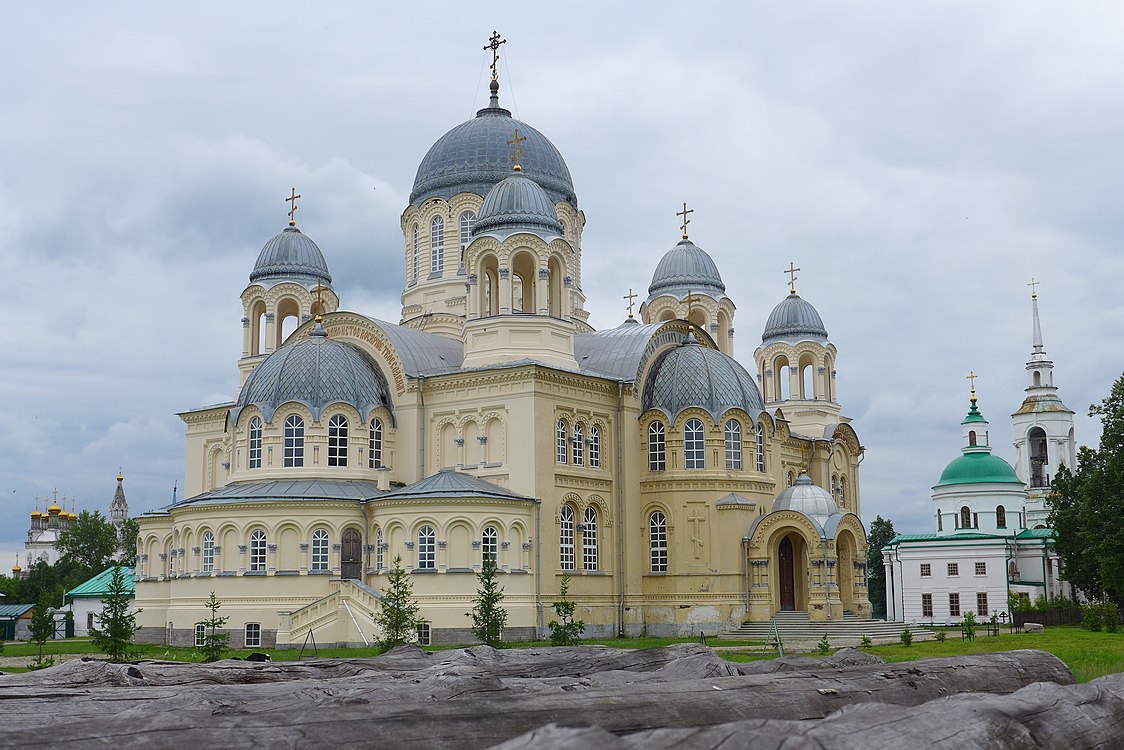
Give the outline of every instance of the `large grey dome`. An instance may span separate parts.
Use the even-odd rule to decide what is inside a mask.
[[[489,190],[473,224],[473,236],[496,230],[523,230],[561,235],[562,227],[553,204],[543,189],[533,180],[519,172],[513,172]]]
[[[715,262],[706,252],[685,238],[663,256],[657,265],[649,289],[649,299],[664,294],[685,295],[688,291],[706,294],[717,298],[723,296],[726,289]]]
[[[243,387],[232,413],[232,420],[236,424],[240,412],[247,406],[257,406],[268,423],[279,407],[292,401],[307,406],[317,421],[324,408],[334,403],[345,403],[355,408],[366,420],[372,410],[380,406],[391,408],[390,391],[385,377],[377,365],[368,355],[352,345],[330,339],[318,324],[308,337],[288,343],[268,356],[252,373]]]
[[[773,309],[766,323],[762,338],[763,343],[775,340],[803,340],[808,339],[827,340],[828,333],[816,309],[793,291]]]
[[[821,527],[825,526],[828,518],[839,513],[839,509],[830,493],[814,484],[808,474],[801,474],[793,486],[787,488],[778,495],[774,501],[771,511],[790,510],[798,511],[817,521]]]
[[[259,255],[254,268],[249,277],[251,282],[273,279],[295,279],[301,281],[313,281],[318,280],[330,284],[332,280],[323,254],[315,243],[294,226],[289,226],[266,243]]]
[[[524,173],[540,185],[553,202],[566,201],[576,205],[577,199],[568,168],[557,148],[541,133],[529,125],[511,117],[510,111],[499,107],[497,98],[493,97],[490,106],[478,111],[476,117],[455,127],[444,135],[429,149],[418,169],[410,198],[411,205],[419,205],[430,198],[439,197],[447,200],[458,193],[471,192],[484,196],[490,188],[512,172],[512,148],[507,142],[513,139],[517,127],[523,140],[521,163]]]
[[[739,408],[754,416],[765,408],[760,393],[750,374],[734,359],[714,349],[707,348],[690,335],[684,343],[662,352],[653,364],[645,382],[642,398],[642,411],[654,408],[661,410],[672,420],[688,407],[700,407],[708,411],[716,423],[728,409]]]

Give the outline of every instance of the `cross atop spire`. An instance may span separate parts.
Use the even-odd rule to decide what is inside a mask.
[[[794,262],[790,261],[790,267],[783,272],[790,276],[790,294],[796,294],[795,282],[798,277],[795,273],[803,269],[794,266]]]
[[[974,383],[979,376],[972,371],[971,370],[969,376],[965,377],[971,381],[971,386],[970,399],[974,404],[977,400],[976,392]]]
[[[483,49],[492,51],[491,76],[492,81],[498,81],[498,72],[499,50],[500,45],[506,43],[506,40],[501,38],[497,31],[494,30],[489,42]]]
[[[682,211],[676,213],[676,215],[682,218],[681,229],[683,239],[688,239],[687,227],[692,221],[688,218],[689,214],[695,211],[692,209],[688,209],[687,205],[684,201]]]
[[[1026,285],[1032,288],[1032,299],[1036,299],[1037,296],[1036,287],[1041,283],[1032,277],[1031,281]]]
[[[631,287],[629,289],[629,293],[622,298],[628,301],[628,316],[630,320],[634,317],[633,312],[634,300],[639,296],[634,293]]]
[[[288,212],[290,226],[295,226],[295,214],[298,209],[297,200],[303,196],[295,192],[295,186],[291,190],[291,196],[285,199],[285,202],[290,202],[291,206],[290,210]]]
[[[513,171],[517,172],[521,171],[521,166],[520,161],[523,150],[521,143],[527,140],[526,136],[520,137],[518,127],[516,127],[514,139],[506,141],[507,145],[514,145],[512,160],[514,163]]]

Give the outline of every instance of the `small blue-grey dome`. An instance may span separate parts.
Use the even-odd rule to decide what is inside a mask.
[[[268,241],[261,251],[249,278],[251,282],[273,279],[295,279],[299,281],[322,281],[330,285],[332,279],[323,254],[315,243],[294,226],[289,226]]]
[[[324,408],[334,403],[344,403],[354,407],[366,420],[375,408],[382,406],[391,409],[390,391],[384,375],[376,364],[366,353],[351,345],[328,338],[322,327],[318,324],[308,337],[289,342],[268,356],[251,374],[242,389],[231,416],[236,425],[240,411],[251,405],[259,408],[266,422],[270,422],[278,408],[292,401],[307,406],[317,421]]]
[[[793,291],[773,309],[767,321],[762,337],[763,342],[778,340],[827,340],[828,333],[816,309]]]
[[[784,510],[794,510],[814,519],[823,527],[829,517],[840,512],[836,503],[829,492],[814,484],[808,474],[801,474],[794,485],[783,490],[775,499],[772,508],[772,512]]]
[[[544,190],[533,180],[519,172],[513,172],[488,191],[473,224],[473,234],[477,235],[497,230],[524,230],[534,232],[545,232],[558,235],[562,234],[562,225],[557,216],[556,210]]]
[[[689,291],[708,295],[718,298],[724,295],[726,289],[714,260],[703,250],[687,239],[683,239],[675,247],[664,254],[655,269],[649,289],[649,300],[662,294],[684,295]]]
[[[512,148],[509,144],[518,128],[522,149],[521,165],[525,174],[535,180],[546,192],[552,202],[567,201],[577,206],[577,199],[568,168],[557,148],[541,133],[527,124],[512,118],[510,111],[498,106],[498,99],[493,97],[491,106],[480,110],[474,118],[455,127],[440,138],[428,151],[418,168],[410,199],[411,205],[419,205],[430,198],[439,197],[447,200],[458,193],[471,192],[484,196],[490,188],[512,172]]]
[[[642,398],[642,411],[654,408],[663,411],[672,421],[688,407],[699,407],[708,411],[717,422],[728,409],[739,408],[754,416],[764,409],[761,395],[751,376],[737,361],[722,352],[703,346],[691,334],[684,343],[661,353],[651,367],[645,383]]]

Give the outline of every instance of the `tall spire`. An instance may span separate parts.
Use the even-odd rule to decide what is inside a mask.
[[[1032,278],[1028,285],[1032,290],[1033,330],[1033,346],[1035,355],[1044,354],[1044,350],[1038,307],[1036,287],[1040,283],[1036,279]]]

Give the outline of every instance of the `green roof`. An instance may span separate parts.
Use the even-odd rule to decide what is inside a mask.
[[[948,464],[936,486],[988,483],[1005,484],[1024,484],[1018,478],[1014,470],[1005,460],[986,451],[974,451],[965,453]]]
[[[968,413],[962,424],[975,423],[986,423],[987,421],[978,409],[975,397],[971,401],[971,405]]]
[[[0,606],[0,618],[9,619],[17,619],[21,617],[26,613],[34,609],[38,605],[32,604],[4,604]]]
[[[1056,533],[1054,529],[1046,528],[1041,529],[1026,529],[1018,533],[1018,539],[1051,539],[1055,537]]]
[[[987,540],[1010,539],[1010,536],[973,532],[954,534],[899,534],[890,541],[890,545],[906,542],[921,542],[938,541],[953,542]]]
[[[111,583],[114,567],[110,567],[101,573],[65,593],[67,598],[101,598],[107,594]],[[134,595],[135,587],[134,567],[123,566],[125,589],[130,595]]]

